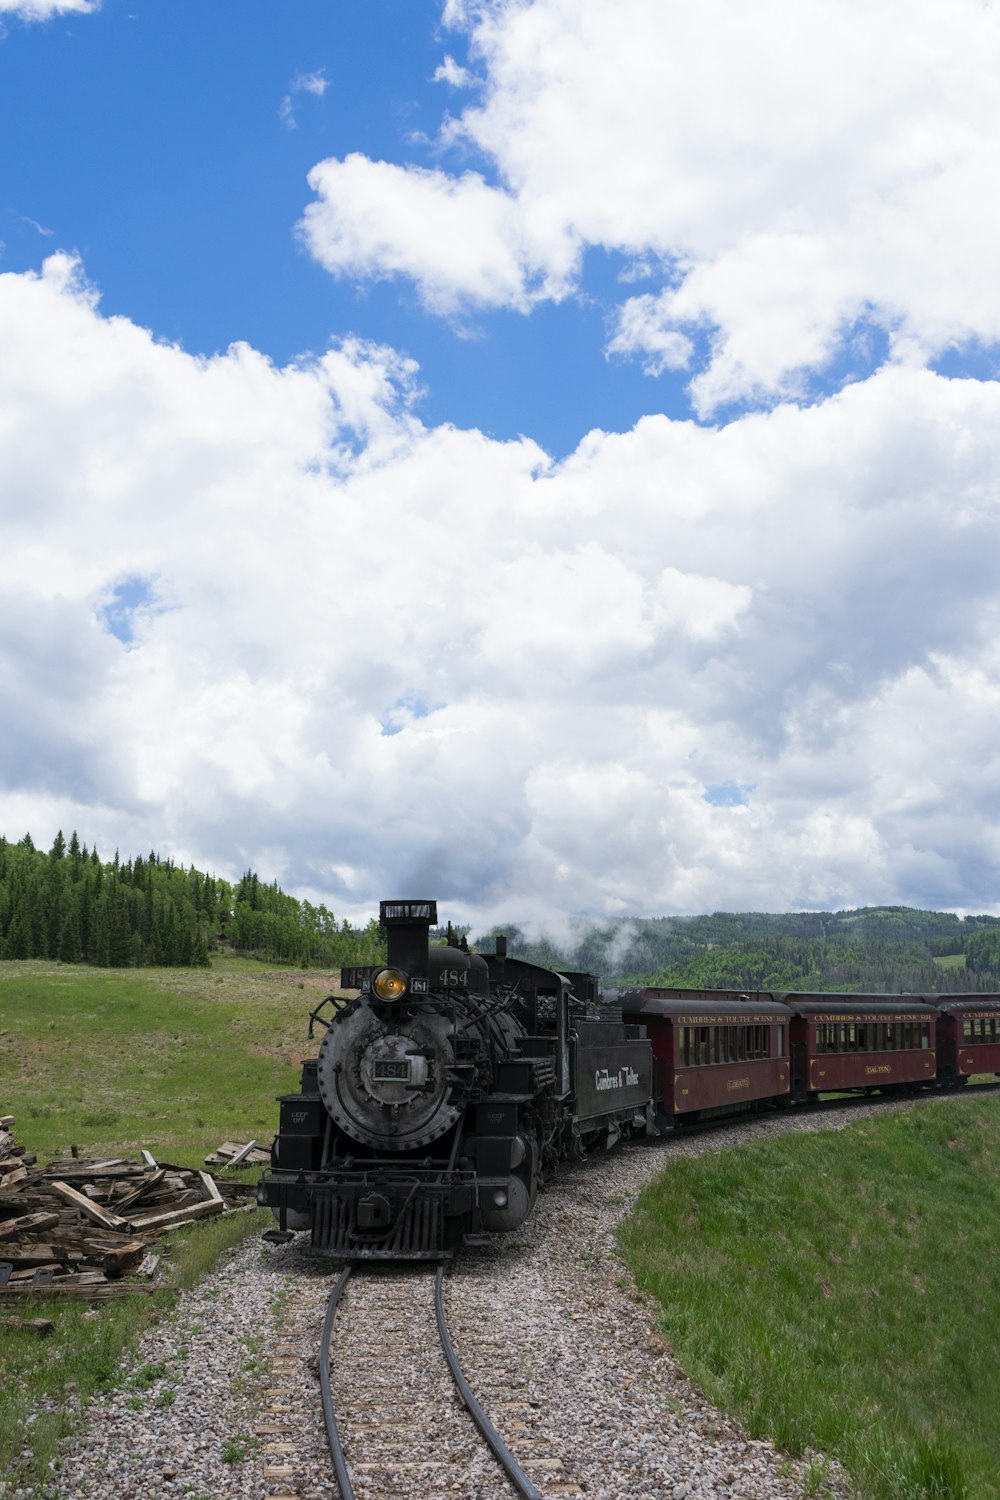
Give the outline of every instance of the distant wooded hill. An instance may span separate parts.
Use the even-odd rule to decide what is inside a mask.
[[[892,906],[819,913],[715,913],[707,917],[635,919],[581,927],[575,940],[560,947],[548,940],[531,941],[515,929],[507,928],[510,952],[546,966],[597,973],[608,984],[642,984],[754,990],[820,990],[881,993],[1000,992],[1000,918],[990,916],[958,917],[954,914]],[[488,952],[493,947],[492,933],[476,942]]]

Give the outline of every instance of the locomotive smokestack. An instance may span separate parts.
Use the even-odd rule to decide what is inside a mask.
[[[380,924],[386,929],[388,963],[390,967],[398,968],[411,976],[426,976],[430,927],[437,924],[436,901],[398,900],[380,902]]]

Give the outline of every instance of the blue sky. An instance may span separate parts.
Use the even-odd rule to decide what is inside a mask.
[[[61,826],[102,847],[150,848],[236,876],[249,865],[351,917],[419,886],[469,922],[895,902],[1000,911],[998,500],[1000,496],[998,7],[957,0],[682,5],[678,0],[212,0],[0,0],[0,830],[44,843]]]
[[[4,162],[4,269],[31,270],[52,243],[76,250],[100,293],[103,312],[127,316],[192,353],[213,353],[244,339],[281,365],[347,332],[390,343],[420,361],[423,420],[474,426],[501,438],[527,434],[561,457],[595,425],[622,431],[643,414],[683,405],[682,380],[650,380],[636,364],[604,357],[605,323],[614,307],[619,258],[597,249],[589,255],[580,296],[570,305],[547,305],[529,319],[514,311],[473,312],[457,327],[426,315],[410,287],[398,282],[335,281],[304,251],[294,228],[311,196],[305,178],[317,160],[354,151],[388,161],[478,170],[495,180],[491,162],[467,144],[448,150],[437,140],[443,114],[457,103],[454,89],[432,79],[445,54],[464,51],[464,37],[442,24],[438,0],[306,0],[284,7],[271,0],[216,0],[209,6],[184,0],[106,0],[95,14],[58,16],[39,26],[10,21],[0,56],[0,132],[17,145]],[[315,74],[327,85],[319,96],[294,84]],[[280,114],[290,97],[294,126]]]

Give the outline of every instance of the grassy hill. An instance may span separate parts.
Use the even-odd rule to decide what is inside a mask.
[[[640,1285],[656,1298],[662,1330],[683,1366],[713,1402],[736,1415],[749,1431],[799,1455],[811,1445],[840,1460],[868,1500],[995,1500],[1000,1491],[1000,1389],[992,1377],[1000,1335],[1000,1267],[995,1252],[995,1225],[1000,1214],[1000,1101],[996,1097],[926,1102],[909,1111],[860,1120],[841,1130],[796,1134],[670,1161],[665,1173],[644,1191],[620,1238]],[[825,1494],[822,1463],[815,1463],[815,1495]]]
[[[333,976],[288,969],[269,970],[257,962],[217,955],[209,968],[114,970],[33,961],[0,963],[0,1076],[3,1080],[2,1112],[16,1115],[19,1140],[40,1153],[61,1153],[73,1142],[101,1155],[147,1149],[166,1160],[193,1166],[224,1139],[270,1138],[277,1126],[276,1096],[296,1084],[299,1059],[316,1051],[306,1038],[309,1011],[330,989]]]

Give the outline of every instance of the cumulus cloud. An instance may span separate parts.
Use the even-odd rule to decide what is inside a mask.
[[[449,315],[470,304],[485,307],[511,306],[525,311],[532,301],[543,296],[559,297],[569,284],[576,253],[567,241],[561,260],[550,245],[543,245],[509,196],[489,186],[477,172],[467,172],[457,179],[439,170],[405,168],[352,153],[343,160],[331,158],[314,167],[307,180],[318,197],[306,209],[299,229],[313,256],[335,275],[361,278],[404,276],[414,278],[427,307]]]
[[[427,889],[458,919],[838,905],[892,899],[991,908],[1000,874],[999,593],[993,557],[1000,504],[1000,386],[895,365],[807,409],[786,405],[713,428],[656,416],[619,435],[594,432],[559,465],[535,446],[418,420],[418,371],[392,350],[353,339],[281,369],[244,344],[209,359],[192,357],[121,317],[106,317],[75,261],[60,254],[38,275],[0,274],[0,828],[46,840],[60,823],[105,848],[157,847],[231,875],[251,864],[353,916],[381,895]]]
[[[482,99],[442,125],[442,144],[479,154],[493,180],[351,158],[320,164],[310,180],[319,200],[306,211],[307,240],[316,257],[337,274],[413,277],[428,306],[451,314],[457,302],[528,310],[541,298],[565,298],[578,284],[586,248],[600,246],[649,271],[655,286],[621,302],[609,344],[613,354],[640,357],[651,374],[689,366],[699,340],[705,351],[693,373],[692,398],[703,417],[726,403],[796,396],[816,372],[848,354],[859,328],[873,328],[895,361],[922,364],[954,345],[1000,340],[1000,285],[994,271],[1000,227],[1000,202],[992,188],[1000,170],[1000,129],[994,85],[1000,63],[1000,9],[977,0],[884,0],[845,5],[839,0],[767,0],[748,8],[713,0],[692,8],[678,0],[518,0],[450,0],[443,20],[463,32],[485,81]],[[457,65],[438,74],[459,82]]]

